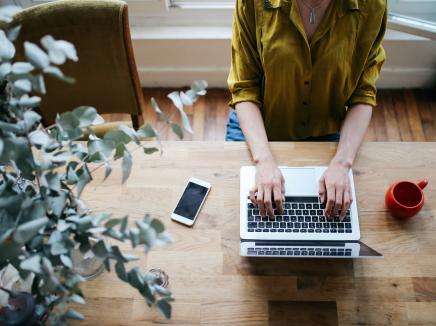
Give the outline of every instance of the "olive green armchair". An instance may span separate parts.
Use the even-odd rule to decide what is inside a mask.
[[[144,101],[133,53],[128,18],[127,3],[116,0],[60,0],[28,8],[16,16],[13,23],[23,25],[17,43],[22,47],[23,41],[39,42],[42,36],[51,35],[56,39],[66,40],[74,44],[78,52],[79,62],[69,61],[61,67],[65,75],[72,77],[77,81],[72,85],[47,76],[46,81],[47,94],[43,98],[40,111],[43,117],[43,123],[47,126],[53,124],[58,113],[71,110],[77,106],[86,105],[95,107],[100,114],[126,113],[130,115],[132,120],[132,126],[137,129],[143,123],[142,116]],[[113,122],[94,127],[96,134],[101,134],[119,125]],[[18,53],[22,56],[22,48],[18,48]]]

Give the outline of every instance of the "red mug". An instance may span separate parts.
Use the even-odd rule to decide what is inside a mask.
[[[423,189],[428,185],[428,180],[425,179],[417,184],[407,181],[401,181],[397,182],[390,187],[387,192],[385,197],[386,205],[389,210],[393,216],[401,218],[407,218],[411,217],[415,215],[421,210],[424,205],[424,194]]]

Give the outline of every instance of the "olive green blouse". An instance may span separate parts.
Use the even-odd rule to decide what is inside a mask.
[[[297,0],[237,0],[233,26],[232,53],[232,62],[228,82],[232,98],[229,106],[234,107],[237,103],[247,101],[257,103],[261,110],[269,141],[292,140],[335,133],[339,131],[348,107],[357,104],[376,105],[376,82],[386,55],[381,44],[386,28],[386,0],[332,0],[311,40],[308,41],[300,15]]]

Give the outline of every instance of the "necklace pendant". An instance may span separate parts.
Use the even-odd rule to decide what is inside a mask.
[[[314,23],[315,25],[315,20],[316,16],[315,18],[315,13],[313,9],[312,9],[310,13],[309,19],[309,23],[313,25]]]

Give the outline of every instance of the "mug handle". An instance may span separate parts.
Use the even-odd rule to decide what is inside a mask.
[[[422,181],[418,183],[418,187],[422,190],[427,186],[429,182],[427,181],[429,180],[426,179],[422,180]]]

